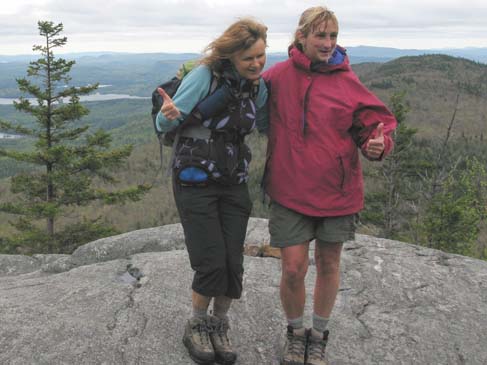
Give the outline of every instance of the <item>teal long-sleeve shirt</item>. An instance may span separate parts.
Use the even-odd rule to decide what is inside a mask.
[[[210,69],[204,65],[200,65],[194,69],[184,77],[173,99],[174,104],[179,110],[181,114],[181,118],[172,122],[167,120],[159,110],[156,120],[156,126],[159,131],[164,133],[180,124],[182,120],[186,117],[201,100],[207,96],[209,91],[212,77]],[[263,119],[258,115],[264,112],[268,95],[265,83],[261,77],[260,81],[259,90],[256,100],[257,114],[257,119]]]

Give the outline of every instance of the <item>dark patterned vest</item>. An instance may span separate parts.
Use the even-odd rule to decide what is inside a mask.
[[[176,148],[172,167],[176,176],[179,170],[189,166],[194,166],[205,170],[211,180],[226,185],[242,184],[248,181],[248,174],[249,166],[252,156],[249,148],[244,141],[245,137],[255,129],[256,124],[256,107],[255,102],[259,89],[259,80],[253,82],[248,80],[236,80],[224,72],[223,75],[213,75],[219,78],[219,87],[230,87],[234,97],[234,101],[228,104],[221,113],[208,119],[202,120],[197,113],[192,112],[184,122],[188,127],[182,130]]]

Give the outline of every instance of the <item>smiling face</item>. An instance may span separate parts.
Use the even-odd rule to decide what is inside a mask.
[[[235,53],[230,59],[240,76],[249,80],[255,80],[259,78],[262,71],[265,65],[266,59],[266,45],[263,39],[258,39],[251,47],[245,50]]]
[[[325,21],[316,26],[306,36],[301,32],[298,33],[298,39],[303,48],[303,51],[308,58],[313,62],[327,62],[331,57],[335,49],[337,43],[338,29],[338,25],[332,21]]]

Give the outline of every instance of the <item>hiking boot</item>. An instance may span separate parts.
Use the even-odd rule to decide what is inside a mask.
[[[325,360],[325,349],[327,344],[329,332],[328,330],[323,333],[321,338],[314,337],[310,332],[308,339],[308,348],[307,355],[308,355],[306,360],[305,365],[325,365],[329,364]]]
[[[183,342],[189,353],[192,360],[199,364],[212,364],[215,357],[214,351],[209,338],[209,331],[206,320],[197,318],[192,318],[187,321],[183,338]]]
[[[215,316],[210,316],[209,324],[211,328],[210,337],[211,342],[215,353],[215,362],[219,364],[229,365],[234,364],[237,358],[237,355],[232,346],[227,334],[229,327],[228,319],[221,319]]]
[[[303,365],[305,360],[306,348],[308,332],[304,328],[296,333],[291,326],[287,326],[287,336],[282,355],[280,365]]]

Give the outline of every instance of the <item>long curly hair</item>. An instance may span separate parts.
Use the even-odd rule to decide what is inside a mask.
[[[246,50],[253,46],[261,38],[267,46],[267,27],[263,24],[251,18],[243,18],[230,25],[223,33],[223,34],[209,44],[204,51],[207,54],[199,62],[214,70],[219,71],[222,69],[222,61],[229,59],[238,52]]]

